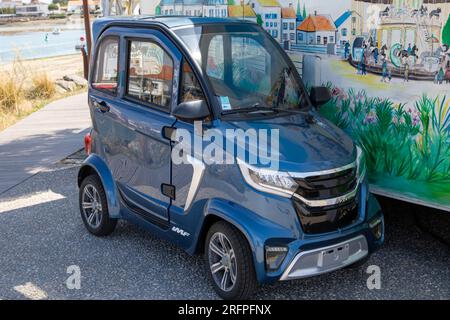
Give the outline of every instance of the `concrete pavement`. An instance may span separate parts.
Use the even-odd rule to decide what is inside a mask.
[[[47,168],[51,165],[83,147],[83,137],[91,124],[87,102],[87,94],[83,93],[53,102],[10,127],[0,133],[0,194],[38,172]]]
[[[177,246],[159,238],[125,221],[120,221],[114,233],[107,237],[99,238],[88,233],[82,222],[78,207],[77,165],[64,165],[58,164],[49,170],[43,171],[0,196],[0,299],[218,299],[206,274],[206,269],[202,256],[190,256]],[[254,298],[261,299],[450,299],[450,249],[418,228],[410,209],[404,206],[395,206],[386,211],[386,243],[365,265],[357,269],[346,269],[303,280],[282,282],[264,286],[258,290]],[[450,230],[450,216],[423,210],[419,218],[426,222],[431,220],[437,234],[448,235]],[[366,284],[370,274],[366,273],[369,265],[379,266],[381,273],[381,289],[369,290]],[[81,278],[80,289],[67,287],[67,281],[74,271],[74,265],[79,268]]]

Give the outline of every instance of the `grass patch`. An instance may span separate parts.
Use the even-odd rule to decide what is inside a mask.
[[[32,82],[32,86],[28,93],[28,97],[32,99],[48,99],[52,97],[56,92],[56,86],[53,80],[52,81],[46,73],[41,73],[36,75],[33,75],[31,80]]]
[[[35,73],[29,72],[22,62],[20,58],[16,58],[10,68],[0,68],[0,131],[1,131],[24,117],[41,108],[50,102],[65,97],[84,91],[86,89],[79,89],[75,91],[66,93],[61,93],[57,92],[55,83],[46,72]]]

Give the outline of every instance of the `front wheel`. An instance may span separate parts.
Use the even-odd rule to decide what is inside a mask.
[[[117,219],[111,219],[109,216],[107,201],[105,192],[102,183],[97,175],[90,175],[82,181],[79,192],[79,203],[81,216],[85,226],[89,232],[97,236],[106,236],[113,232],[117,223]]]
[[[251,251],[248,242],[241,232],[231,225],[223,221],[216,223],[209,229],[205,245],[205,259],[207,263],[214,288],[218,295],[224,299],[247,299],[252,295],[257,286],[256,278]]]

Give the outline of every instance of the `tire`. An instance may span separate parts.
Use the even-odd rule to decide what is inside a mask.
[[[220,221],[211,226],[208,232],[205,243],[205,260],[212,283],[215,290],[220,297],[227,300],[244,299],[250,298],[258,286],[253,261],[253,255],[247,240],[238,229],[224,221]],[[219,250],[222,254],[226,252],[223,259],[218,253]],[[224,282],[225,275],[228,269],[228,275]],[[213,268],[217,271],[213,272]],[[225,251],[223,244],[225,244]]]
[[[97,175],[89,175],[81,183],[79,191],[79,205],[81,217],[86,228],[90,233],[96,236],[106,236],[112,233],[116,227],[117,219],[110,219],[109,214],[106,196],[102,183]]]

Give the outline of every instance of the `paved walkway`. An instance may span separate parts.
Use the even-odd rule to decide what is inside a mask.
[[[87,94],[83,93],[53,102],[10,127],[0,132],[0,194],[38,172],[47,168],[51,165],[83,147],[83,137],[91,124],[87,102]]]

